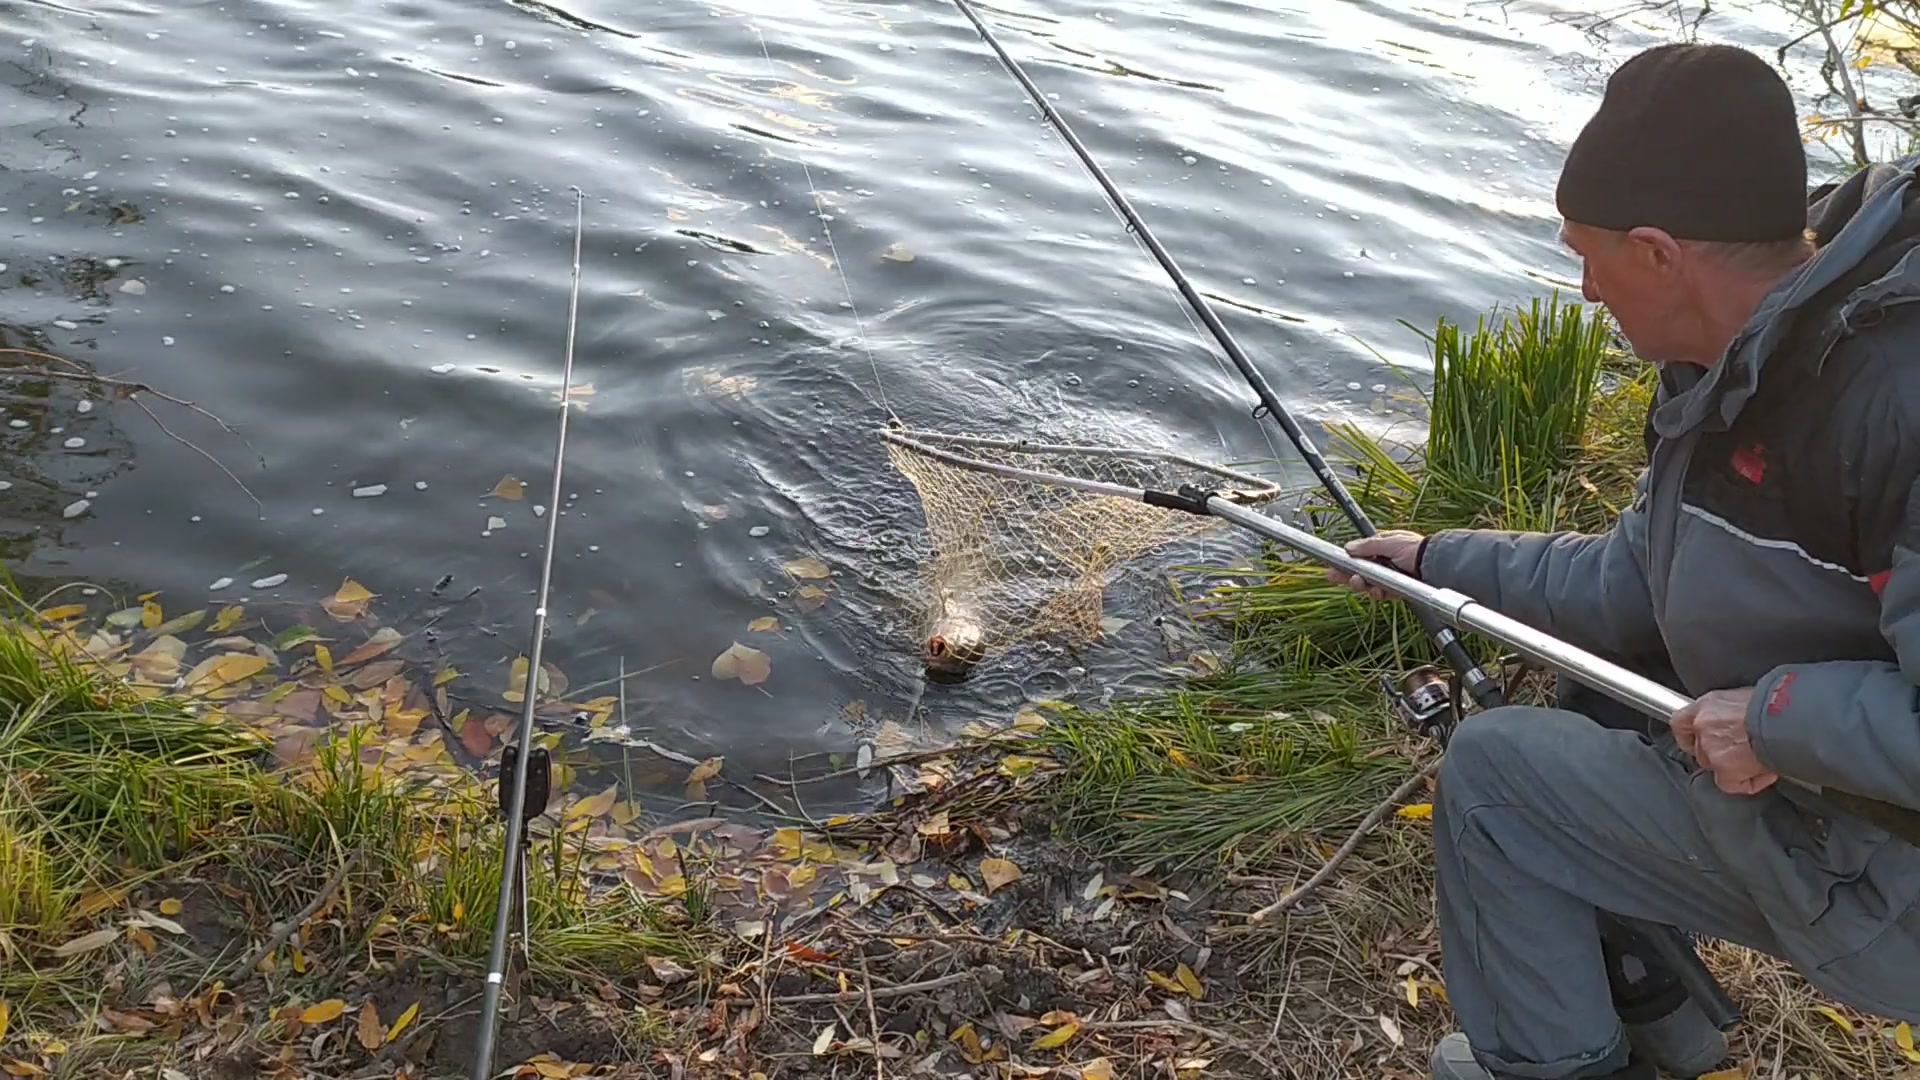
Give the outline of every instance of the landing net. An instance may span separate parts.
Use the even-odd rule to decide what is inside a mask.
[[[990,652],[1044,637],[1080,645],[1100,635],[1104,593],[1129,562],[1170,543],[1200,535],[1222,524],[1217,518],[1141,502],[1145,489],[1172,494],[1189,484],[1241,503],[1262,503],[1279,496],[1280,488],[1264,479],[1165,452],[1115,447],[1056,444],[888,428],[882,431],[891,463],[913,483],[923,507],[932,552],[923,569],[929,602],[926,631],[958,623],[977,625]]]

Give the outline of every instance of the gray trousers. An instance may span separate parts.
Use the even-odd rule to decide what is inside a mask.
[[[1600,1077],[1626,1064],[1628,1050],[1623,1027],[1614,1010],[1596,923],[1596,909],[1658,922],[1779,956],[1776,934],[1737,869],[1720,866],[1702,831],[1686,789],[1712,780],[1692,775],[1685,756],[1636,732],[1608,728],[1566,710],[1510,706],[1471,716],[1454,732],[1439,773],[1433,818],[1443,970],[1450,1004],[1482,1063],[1498,1075],[1537,1078]],[[1884,988],[1920,981],[1920,934],[1904,934],[1858,975]]]

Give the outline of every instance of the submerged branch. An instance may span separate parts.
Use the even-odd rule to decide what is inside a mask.
[[[158,390],[145,383],[118,379],[91,372],[72,360],[52,354],[17,348],[0,348],[0,356],[18,357],[63,365],[73,370],[56,370],[48,367],[23,364],[0,365],[0,375],[43,379],[87,384],[101,389],[104,397],[132,402],[169,438],[205,458],[222,470],[255,505],[258,512],[265,513],[261,501],[226,465],[208,451],[173,431],[139,396],[145,394],[197,414],[211,421],[253,449],[233,426],[198,404]]]

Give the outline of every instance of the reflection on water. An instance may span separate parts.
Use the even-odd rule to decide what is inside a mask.
[[[1182,308],[1171,286],[959,14],[938,4],[533,0],[102,6],[28,0],[0,21],[0,346],[46,350],[201,404],[240,432],[184,417],[174,440],[124,403],[81,411],[78,387],[17,382],[6,390],[0,540],[17,571],[128,582],[181,608],[248,593],[310,604],[353,576],[399,611],[448,576],[475,596],[438,628],[455,664],[497,694],[524,642],[546,513],[560,513],[549,658],[579,685],[603,683],[625,664],[631,725],[649,739],[755,771],[782,772],[792,756],[850,749],[889,723],[928,739],[1039,696],[1138,685],[1177,657],[1153,622],[1165,590],[1125,590],[1113,603],[1128,628],[1084,654],[1023,653],[991,665],[966,687],[924,689],[917,664],[921,512],[873,433],[894,414],[921,428],[1152,442],[1229,462],[1285,458],[1283,440],[1249,418],[1250,395]],[[1397,324],[1472,315],[1573,279],[1549,198],[1559,158],[1617,58],[1673,32],[1654,13],[1615,21],[1597,41],[1555,3],[1093,4],[993,6],[990,17],[1303,418],[1404,424],[1369,387],[1401,381],[1379,357],[1424,370],[1419,339]],[[589,194],[568,484],[558,507],[545,506],[567,303],[574,184]],[[765,683],[713,679],[713,658],[750,637],[772,665]],[[1774,28],[1740,11],[1717,15],[1706,30],[1769,48]],[[1231,536],[1178,558],[1236,556]],[[786,567],[816,558],[828,576],[797,580]],[[528,482],[519,500],[493,494],[508,475]]]

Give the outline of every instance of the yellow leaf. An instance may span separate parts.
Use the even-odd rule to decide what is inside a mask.
[[[0,999],[0,1044],[4,1043],[8,1025],[10,1013],[10,1009],[8,1003]]]
[[[830,569],[819,557],[807,556],[785,563],[783,568],[794,577],[804,579],[823,579],[830,575]]]
[[[1847,1033],[1852,1034],[1855,1030],[1852,1022],[1832,1007],[1823,1004],[1814,1006],[1816,1011],[1827,1017],[1837,1026]]]
[[[203,662],[189,675],[188,686],[190,690],[211,690],[241,682],[258,674],[269,666],[269,660],[257,654],[247,653],[230,653]]]
[[[714,660],[710,671],[715,679],[737,679],[747,685],[756,685],[765,681],[770,675],[770,661],[764,652],[735,642]]]
[[[510,474],[503,477],[493,488],[491,494],[498,497],[514,501],[522,500],[524,493],[525,483],[514,476]]]
[[[1186,992],[1185,988],[1180,982],[1157,971],[1149,970],[1147,974],[1150,981],[1156,986],[1172,994],[1182,994]]]
[[[1428,802],[1401,807],[1396,812],[1396,816],[1403,819],[1424,820],[1430,820],[1432,816],[1432,805]]]
[[[1178,765],[1184,768],[1189,768],[1193,765],[1191,759],[1176,747],[1169,747],[1167,752],[1169,759]]]
[[[432,685],[437,688],[450,682],[459,676],[459,672],[454,667],[447,667],[436,673]]]
[[[1902,1021],[1895,1027],[1895,1042],[1905,1056],[1911,1061],[1920,1062],[1920,1051],[1916,1050],[1913,1034],[1909,1022]]]
[[[1111,1062],[1105,1056],[1093,1060],[1080,1067],[1081,1080],[1116,1080],[1116,1075]]]
[[[566,814],[567,819],[589,819],[606,814],[612,809],[618,797],[620,783],[616,782],[595,795],[582,799],[571,807]]]
[[[334,661],[330,650],[325,644],[316,644],[314,648],[314,655],[317,663],[324,672],[331,674],[334,670]]]
[[[1074,1038],[1080,1029],[1080,1024],[1075,1021],[1063,1025],[1034,1042],[1033,1049],[1038,1050],[1056,1049],[1063,1046]]]
[[[990,894],[1022,877],[1022,869],[1011,861],[1003,858],[987,858],[980,863],[980,872]]]
[[[149,599],[143,602],[142,611],[142,627],[149,629],[157,628],[164,620],[162,608],[157,601]]]
[[[85,615],[88,610],[87,605],[77,603],[53,607],[40,612],[41,618],[53,622],[61,622]]]
[[[1417,1008],[1419,1003],[1419,985],[1413,975],[1409,974],[1406,978],[1405,985],[1405,995],[1409,1006]]]
[[[1737,1065],[1726,1069],[1704,1074],[1698,1077],[1697,1080],[1747,1080],[1747,1072],[1744,1066]]]
[[[357,1038],[363,1048],[369,1051],[377,1051],[385,1042],[385,1030],[380,1021],[375,1002],[370,997],[363,1005],[360,1011],[357,1024]]]
[[[826,590],[816,585],[805,585],[794,592],[796,606],[803,612],[809,612],[816,611],[825,606],[829,600],[831,594]]]
[[[724,761],[724,757],[715,757],[706,760],[694,767],[687,778],[688,783],[702,782],[717,776],[720,772]]]
[[[180,914],[183,909],[183,902],[176,898],[166,898],[161,900],[158,906],[159,911],[162,915],[173,916]]]
[[[389,1029],[386,1034],[386,1041],[390,1043],[400,1035],[408,1025],[412,1023],[417,1016],[420,1004],[416,1002],[406,1009]]]
[[[1176,977],[1189,995],[1195,1000],[1203,1000],[1205,996],[1205,991],[1197,976],[1188,965],[1183,962],[1178,967],[1176,971]]]
[[[375,595],[358,582],[349,577],[343,580],[343,584],[333,596],[322,602],[323,609],[336,618],[346,620],[357,618],[364,613],[368,603]]]
[[[779,623],[777,617],[769,616],[764,616],[751,621],[748,630],[757,632],[772,631],[778,629]]]
[[[324,1024],[337,1019],[345,1013],[346,1003],[340,999],[329,999],[308,1007],[299,1015],[303,1024]]]
[[[351,694],[343,688],[337,685],[332,685],[325,688],[323,692],[324,696],[342,705],[352,704],[353,698]]]

